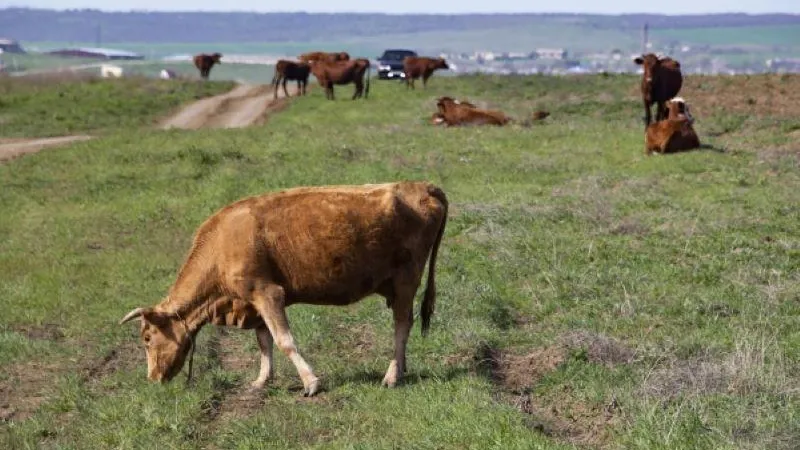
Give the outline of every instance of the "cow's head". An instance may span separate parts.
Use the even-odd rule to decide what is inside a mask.
[[[662,61],[662,58],[652,53],[648,53],[634,59],[634,63],[643,67],[643,79],[646,84],[651,85]]]
[[[458,102],[451,97],[445,96],[438,98],[437,103],[437,108],[439,113],[444,114],[447,109],[454,107]]]
[[[431,123],[435,125],[441,125],[441,124],[445,123],[445,119],[444,114],[440,112],[435,112],[431,117]]]
[[[144,343],[147,357],[148,371],[148,379],[152,381],[167,382],[180,372],[184,364],[187,354],[191,348],[195,333],[189,330],[185,321],[180,319],[177,315],[157,311],[152,308],[136,308],[127,314],[119,323],[123,324],[137,318],[141,318],[141,337]]]
[[[667,106],[668,108],[668,119],[681,119],[685,118],[690,124],[694,123],[694,118],[691,114],[689,104],[681,97],[675,97],[669,101]]]
[[[445,59],[441,57],[440,57],[435,60],[434,59],[434,64],[433,68],[436,69],[449,69],[449,67]]]
[[[221,60],[222,54],[217,52],[210,55],[214,63],[221,64]]]

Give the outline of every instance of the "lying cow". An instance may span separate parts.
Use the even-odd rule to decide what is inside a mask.
[[[352,100],[361,97],[368,98],[370,83],[371,64],[369,60],[364,58],[359,58],[354,60],[330,62],[317,62],[311,63],[311,70],[321,85],[325,88],[326,98],[331,100],[335,100],[334,91],[334,85],[345,85],[351,83],[355,83],[355,89]],[[364,79],[366,73],[366,84]]]
[[[450,97],[440,97],[437,102],[437,107],[438,111],[433,116],[431,121],[435,124],[443,124],[447,126],[476,125],[495,125],[502,126],[508,124],[512,119],[500,111],[496,111],[479,109],[471,103],[457,100]]]
[[[652,119],[651,112],[651,105],[656,103],[656,121],[664,120],[667,116],[666,102],[678,94],[682,86],[683,79],[679,62],[669,57],[661,57],[650,53],[634,59],[635,64],[643,66],[643,73],[641,85],[641,90],[645,111],[645,127],[649,125]]]
[[[440,69],[450,69],[444,58],[417,57],[413,56],[406,56],[403,61],[403,69],[407,88],[415,89],[414,82],[415,79],[422,78],[423,83],[423,87],[426,87],[427,81],[432,75],[435,70]]]
[[[123,76],[123,68],[119,66],[108,64],[101,64],[101,77],[106,78],[118,78]]]
[[[278,61],[275,67],[275,73],[271,83],[274,87],[274,98],[277,98],[278,90],[278,86],[281,81],[285,95],[289,98],[289,94],[286,87],[287,81],[292,80],[297,80],[297,92],[306,95],[306,89],[311,69],[310,64],[303,62],[296,62],[282,59]]]
[[[420,311],[422,335],[427,335],[435,304],[435,263],[447,219],[448,201],[443,190],[427,182],[399,182],[379,185],[304,187],[242,199],[219,210],[197,229],[190,252],[166,298],[154,306],[134,309],[123,317],[121,324],[140,317],[148,365],[148,379],[166,383],[180,371],[200,329],[208,323],[255,329],[261,353],[261,369],[253,387],[262,387],[273,375],[272,342],[291,360],[303,382],[305,395],[315,395],[319,381],[296,347],[285,311],[291,304],[349,305],[375,293],[383,295],[394,316],[394,356],[381,384],[393,388],[405,372],[406,345],[413,322],[413,301],[429,256],[427,285]]]
[[[178,77],[176,72],[170,69],[162,69],[159,75],[161,79],[165,79],[166,80],[171,79],[175,79]]]
[[[660,153],[671,153],[700,148],[701,144],[693,127],[694,119],[690,111],[689,105],[680,96],[668,101],[668,117],[664,120],[652,123],[647,127],[645,135],[645,153],[650,156],[653,152]]]
[[[208,54],[203,54],[194,55],[193,61],[196,68],[200,71],[200,75],[202,79],[208,79],[209,77],[211,68],[216,64],[221,64],[221,60],[222,54],[218,53]]]

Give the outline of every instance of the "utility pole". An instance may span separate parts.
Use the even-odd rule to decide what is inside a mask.
[[[642,48],[642,54],[648,53],[647,52],[649,40],[648,33],[648,25],[645,21],[645,24],[643,25],[642,34],[642,44],[641,42]]]

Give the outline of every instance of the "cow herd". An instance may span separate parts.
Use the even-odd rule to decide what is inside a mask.
[[[277,98],[279,86],[282,86],[285,96],[290,96],[286,86],[289,81],[296,81],[298,95],[306,95],[309,76],[313,74],[320,86],[324,88],[327,99],[335,100],[334,85],[355,84],[355,89],[352,99],[368,98],[370,83],[371,62],[365,58],[352,59],[347,52],[331,52],[315,51],[301,54],[296,61],[283,59],[278,60],[275,66],[275,73],[271,83],[274,88],[274,98]],[[415,89],[415,79],[422,79],[423,87],[427,86],[428,80],[437,69],[450,69],[444,58],[418,57],[406,57],[403,62],[403,67],[407,88]],[[199,71],[201,78],[208,79],[211,68],[220,61],[221,53],[203,54],[194,55],[193,61],[195,66]]]
[[[427,182],[403,182],[354,186],[301,187],[243,199],[222,208],[201,224],[194,236],[192,247],[165,299],[153,306],[136,308],[124,316],[120,324],[138,318],[147,356],[149,380],[165,382],[175,377],[189,357],[190,365],[197,333],[206,323],[255,330],[261,356],[259,375],[251,386],[261,389],[273,376],[273,344],[292,361],[303,383],[305,395],[314,395],[319,389],[319,379],[299,352],[291,333],[285,309],[292,304],[349,305],[375,293],[384,297],[394,317],[394,355],[381,384],[394,387],[404,375],[407,340],[414,320],[413,301],[428,262],[428,279],[420,311],[423,336],[428,330],[435,303],[435,264],[448,216],[448,198],[440,188]],[[676,96],[683,82],[678,61],[649,54],[634,61],[643,66],[642,95],[645,105],[646,153],[670,153],[701,146],[692,126],[694,120],[686,100]],[[276,94],[280,82],[287,96],[286,81],[295,80],[303,94],[311,73],[326,90],[326,98],[333,99],[333,84],[355,83],[355,97],[369,95],[369,61],[363,58],[351,59],[346,52],[302,54],[297,61],[279,60],[273,82]],[[480,109],[474,104],[449,97],[439,97],[431,122],[437,125],[506,125],[514,120],[500,111]],[[413,88],[413,78],[422,78],[424,84],[436,68],[447,68],[445,61],[432,58],[415,58],[406,65],[406,82]],[[195,61],[204,79],[221,54],[195,56]],[[550,114],[539,110],[529,120],[542,120]],[[651,122],[651,104],[657,104],[655,121]]]

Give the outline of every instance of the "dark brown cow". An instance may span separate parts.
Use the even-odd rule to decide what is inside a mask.
[[[305,95],[309,76],[311,69],[310,64],[302,62],[297,62],[286,60],[279,60],[275,67],[275,73],[272,82],[274,86],[274,98],[277,98],[278,90],[278,86],[281,81],[285,95],[289,97],[286,85],[288,80],[296,80],[298,95]]]
[[[681,97],[676,97],[668,102],[668,118],[651,124],[647,127],[645,135],[645,154],[650,155],[654,152],[662,154],[678,152],[700,148],[701,144],[693,127],[694,119],[690,111],[689,105]]]
[[[368,98],[370,83],[370,70],[371,64],[369,60],[364,58],[359,58],[354,60],[330,62],[317,62],[311,63],[311,71],[325,90],[327,99],[334,100],[334,85],[345,85],[351,83],[355,83],[355,91],[352,99],[354,100],[359,97]],[[366,84],[364,79],[366,73]]]
[[[496,111],[479,109],[469,102],[462,102],[449,97],[440,97],[437,102],[437,106],[438,112],[433,115],[432,120],[433,124],[444,124],[448,126],[475,125],[493,125],[502,126],[507,124],[513,120],[500,111]]]
[[[193,60],[194,64],[199,71],[201,78],[205,79],[209,78],[210,71],[214,64],[222,64],[221,60],[222,54],[219,53],[207,54],[202,53],[194,56]]]
[[[302,62],[312,63],[313,62],[323,62],[346,61],[350,60],[350,55],[346,52],[328,52],[316,51],[314,52],[309,52],[299,55],[298,60]]]
[[[406,56],[403,61],[403,67],[407,88],[415,89],[414,80],[421,77],[423,82],[423,87],[426,87],[427,81],[432,75],[435,70],[440,69],[450,69],[444,58],[417,57],[411,56]]]
[[[643,66],[643,75],[641,85],[641,91],[645,109],[645,124],[646,128],[652,121],[651,110],[652,103],[656,103],[656,121],[664,120],[667,116],[666,102],[678,95],[681,88],[683,79],[679,62],[669,57],[661,57],[650,53],[634,59],[635,64]]]
[[[446,226],[448,203],[445,192],[428,182],[402,182],[375,185],[304,187],[242,199],[223,208],[207,219],[198,229],[187,257],[165,299],[153,306],[133,309],[119,323],[141,318],[140,333],[146,349],[149,380],[167,382],[179,373],[201,328],[208,323],[255,328],[261,353],[261,371],[252,386],[261,388],[273,375],[272,342],[291,360],[303,382],[305,395],[315,395],[320,381],[297,349],[286,314],[286,308],[297,303],[346,306],[373,294],[384,296],[394,318],[394,355],[382,383],[393,388],[405,372],[406,345],[414,318],[413,301],[428,261],[427,285],[420,309],[422,335],[427,333],[435,306],[435,269],[438,250]]]

